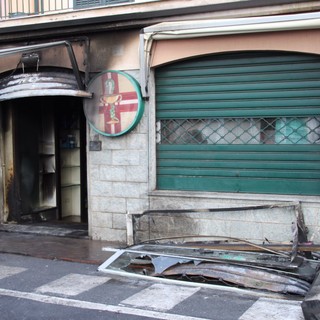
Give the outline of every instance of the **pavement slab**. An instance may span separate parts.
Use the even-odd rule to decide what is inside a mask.
[[[84,238],[72,238],[56,236],[35,234],[30,233],[8,232],[0,231],[0,252],[5,253],[17,254],[47,259],[53,259],[83,263],[95,264],[98,265],[102,263],[111,256],[112,253],[101,250],[105,247],[114,247],[115,245],[106,241],[92,240]]]

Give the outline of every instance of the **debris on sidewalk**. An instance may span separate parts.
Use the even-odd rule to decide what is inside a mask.
[[[290,255],[282,253],[277,254],[271,253],[234,251],[228,250],[224,251],[198,248],[190,243],[190,247],[176,245],[143,244],[134,246],[118,251],[99,268],[100,271],[123,274],[129,276],[151,277],[171,279],[216,285],[231,286],[253,289],[264,290],[277,293],[304,296],[308,291],[318,269],[319,262],[299,257],[292,261]]]
[[[121,250],[117,250],[108,260],[99,267],[99,271],[115,274],[166,281],[184,281],[184,283],[200,284],[246,289],[256,292],[285,295],[289,298],[303,299],[309,291],[316,277],[320,267],[319,253],[320,245],[316,245],[308,241],[306,228],[300,204],[293,204],[296,219],[292,224],[292,241],[288,243],[267,243],[259,244],[243,239],[219,236],[187,235],[179,235],[148,240]]]

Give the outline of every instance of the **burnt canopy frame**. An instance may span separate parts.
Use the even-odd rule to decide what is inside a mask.
[[[85,90],[85,86],[81,78],[80,72],[78,66],[72,46],[70,42],[65,40],[61,41],[40,44],[25,46],[3,49],[0,50],[0,58],[3,57],[13,54],[24,53],[29,53],[33,52],[37,50],[41,50],[54,47],[60,46],[64,46],[66,47],[73,71],[73,72],[75,76],[78,87],[81,91]]]

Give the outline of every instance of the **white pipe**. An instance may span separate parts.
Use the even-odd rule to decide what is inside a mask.
[[[146,38],[152,37],[154,39],[166,39],[166,35],[171,39],[173,35],[177,37],[184,36],[202,36],[217,35],[235,33],[257,32],[276,31],[280,31],[289,29],[293,29],[318,28],[320,27],[320,12],[313,13],[276,16],[260,17],[225,19],[200,20],[196,21],[165,22],[153,26],[147,27],[143,29]]]
[[[127,245],[130,246],[134,245],[134,238],[133,221],[133,215],[129,213],[127,213],[126,216],[127,235]]]
[[[144,28],[140,36],[140,55],[141,83],[142,93],[145,98],[149,95],[147,91],[149,72],[149,64],[152,44],[153,40],[163,40],[201,37],[236,34],[256,33],[295,30],[316,29],[320,28],[320,12],[314,12],[301,14],[260,17],[243,18],[188,21],[165,22]]]

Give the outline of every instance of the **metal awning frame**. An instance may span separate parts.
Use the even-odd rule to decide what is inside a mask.
[[[320,29],[320,12],[314,12],[312,13],[307,13],[288,15],[282,15],[262,17],[256,17],[244,18],[205,20],[166,22],[143,28],[140,34],[140,80],[142,93],[143,97],[149,97],[148,86],[150,71],[150,63],[153,41],[183,39],[214,36],[255,33],[273,32],[297,30]]]
[[[83,91],[85,90],[85,86],[81,78],[81,77],[78,65],[71,43],[69,41],[63,40],[65,41],[60,41],[48,43],[39,44],[26,46],[16,47],[11,48],[3,49],[0,50],[0,58],[3,57],[14,54],[23,53],[30,53],[35,51],[36,50],[42,50],[54,47],[60,46],[64,46],[66,47],[73,71],[74,74],[78,85],[79,90]]]
[[[275,298],[284,299],[283,295],[276,293],[267,292],[259,291],[254,291],[249,289],[218,285],[213,285],[205,283],[194,282],[190,282],[179,280],[156,277],[134,273],[127,272],[119,269],[117,270],[110,267],[112,263],[116,262],[120,257],[126,253],[130,253],[132,251],[128,249],[121,249],[115,250],[111,248],[103,248],[103,251],[110,252],[115,252],[105,262],[98,267],[98,271],[104,273],[108,275],[113,275],[123,277],[128,277],[133,279],[148,280],[155,282],[167,284],[173,284],[191,287],[199,287],[203,288],[216,290],[221,291],[225,291],[242,294],[246,293],[256,297]],[[133,251],[136,253],[143,255],[146,252]]]
[[[167,246],[155,245],[155,250],[144,250],[143,247],[135,246],[124,249],[103,248],[103,251],[113,252],[113,254],[104,262],[98,267],[98,271],[103,273],[125,277],[147,280],[169,284],[175,284],[180,285],[201,287],[210,289],[227,291],[239,293],[245,293],[260,297],[285,298],[285,296],[279,292],[275,292],[262,290],[253,291],[249,288],[239,288],[235,286],[225,286],[217,284],[213,285],[205,282],[184,281],[176,279],[164,277],[159,277],[143,272],[135,272],[127,270],[128,262],[128,257],[132,256],[133,260],[145,257],[149,257],[156,269],[156,262],[160,271],[163,266],[166,270],[166,261],[168,258],[168,267],[183,264],[188,262],[192,263],[196,266],[200,263],[208,262],[223,266],[222,261],[213,261],[209,258],[201,258],[188,255],[179,254],[179,247],[176,247],[178,253],[176,254],[162,252],[162,249]],[[252,268],[259,272],[260,271],[273,271],[279,275],[290,276],[290,272],[281,271],[276,269],[259,267],[249,263],[249,264],[238,265],[238,267],[248,268],[248,270]],[[296,282],[305,281],[300,279]],[[234,266],[237,266],[237,262],[235,262]],[[233,266],[231,262],[229,266]],[[286,297],[290,300],[292,298]]]

